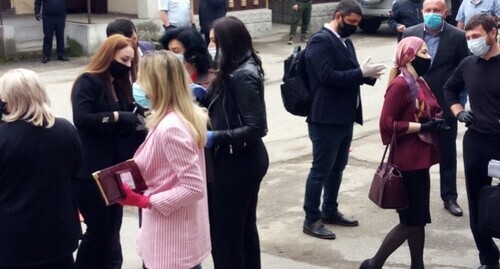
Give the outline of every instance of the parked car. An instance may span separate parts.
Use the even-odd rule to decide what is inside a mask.
[[[392,6],[395,1],[393,0],[357,0],[362,7],[363,11],[363,16],[362,20],[359,25],[359,28],[363,31],[369,33],[373,33],[377,31],[382,23],[388,20],[391,13]],[[450,14],[451,8],[451,4],[450,0],[446,0],[447,6]]]

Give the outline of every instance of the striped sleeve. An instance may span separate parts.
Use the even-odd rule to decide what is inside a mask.
[[[177,178],[178,184],[172,188],[152,195],[150,199],[151,208],[159,211],[162,215],[167,216],[172,212],[181,207],[191,204],[198,200],[203,198],[204,181],[202,171],[199,162],[200,156],[192,137],[188,131],[184,130],[177,126],[172,126],[167,128],[161,136],[162,141],[162,154],[166,154],[166,158],[173,173]],[[166,164],[156,163],[152,167],[160,167]]]

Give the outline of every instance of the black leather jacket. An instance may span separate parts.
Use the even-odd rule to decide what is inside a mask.
[[[242,62],[231,74],[223,89],[218,93],[214,94],[206,103],[208,108],[211,124],[211,128],[214,132],[214,145],[216,150],[220,147],[228,148],[231,153],[235,150],[237,150],[255,143],[267,134],[267,125],[265,104],[264,97],[264,86],[263,79],[258,67],[253,59],[248,55]]]

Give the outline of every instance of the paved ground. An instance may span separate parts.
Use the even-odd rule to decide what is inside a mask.
[[[387,74],[374,87],[362,87],[362,97],[365,122],[364,126],[356,126],[349,164],[345,171],[339,199],[340,210],[359,219],[361,226],[353,228],[330,226],[337,235],[337,239],[332,241],[316,239],[302,234],[303,213],[302,209],[304,184],[311,162],[311,147],[304,118],[291,116],[282,107],[279,88],[283,68],[282,62],[293,48],[285,44],[289,26],[273,25],[273,36],[255,40],[255,46],[260,52],[266,73],[266,98],[268,115],[269,133],[265,140],[269,152],[271,163],[268,173],[262,184],[259,199],[258,218],[263,258],[263,269],[311,269],[322,268],[357,269],[361,261],[374,254],[387,232],[398,222],[397,214],[391,210],[381,210],[369,201],[367,195],[372,176],[383,150],[378,131],[378,119],[387,82]],[[432,169],[431,215],[433,223],[427,226],[425,256],[426,268],[455,269],[478,268],[477,252],[469,230],[462,161],[461,144],[464,128],[460,125],[458,139],[458,182],[459,202],[465,210],[465,216],[457,219],[444,210],[439,195],[439,180],[437,166]],[[0,65],[0,75],[10,68],[22,67],[34,69],[39,72],[49,91],[54,109],[58,115],[71,119],[71,108],[69,99],[72,83],[87,62],[89,58],[72,58],[69,63],[55,61],[44,65],[34,60],[25,59]],[[356,34],[353,38],[360,62],[370,56],[374,62],[382,62],[390,66],[396,42],[395,38],[384,26],[377,35]],[[123,221],[122,238],[125,261],[123,269],[140,269],[140,260],[135,253],[135,236],[137,229],[136,210],[127,209]],[[410,268],[409,248],[403,246],[390,257],[384,268]],[[208,258],[204,264],[204,268],[214,268]]]

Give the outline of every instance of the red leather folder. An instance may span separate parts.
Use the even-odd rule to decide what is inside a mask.
[[[126,161],[93,173],[92,175],[96,182],[102,195],[104,201],[107,206],[118,203],[122,199],[126,197],[122,186],[122,182],[128,184],[134,192],[142,192],[147,189],[147,187],[139,169],[133,159],[131,159]]]

